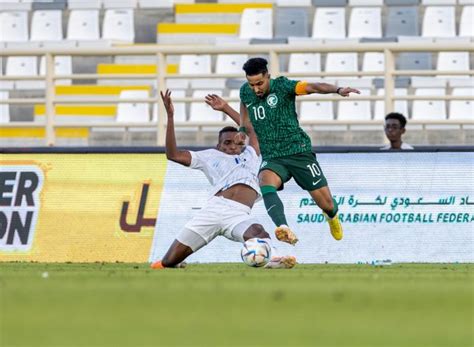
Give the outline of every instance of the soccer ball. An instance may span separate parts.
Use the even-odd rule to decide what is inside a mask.
[[[241,257],[243,262],[249,266],[254,267],[261,267],[265,265],[269,262],[271,255],[271,248],[269,244],[263,239],[257,238],[253,238],[246,241],[245,242],[241,251]]]

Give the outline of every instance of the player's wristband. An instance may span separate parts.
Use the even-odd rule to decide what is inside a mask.
[[[238,131],[241,132],[242,132],[247,135],[247,131],[246,127],[240,126],[242,127],[239,127]]]
[[[336,91],[336,93],[340,95],[340,90],[344,89],[342,88],[344,87],[338,87]]]

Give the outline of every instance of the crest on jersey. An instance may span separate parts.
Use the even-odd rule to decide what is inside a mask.
[[[273,93],[269,95],[268,95],[266,100],[267,104],[271,107],[276,107],[276,106],[278,102],[278,98],[275,93],[274,95]]]

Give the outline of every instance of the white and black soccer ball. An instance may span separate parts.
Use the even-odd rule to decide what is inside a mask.
[[[241,257],[243,262],[249,266],[254,267],[261,267],[265,265],[270,261],[271,255],[271,248],[269,244],[263,239],[257,238],[253,238],[244,242],[243,246],[241,250]]]

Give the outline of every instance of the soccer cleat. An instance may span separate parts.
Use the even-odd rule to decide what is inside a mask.
[[[288,243],[292,245],[295,245],[298,241],[298,239],[295,234],[291,231],[289,227],[283,225],[278,227],[275,230],[275,235],[276,237],[279,241]]]
[[[293,268],[296,264],[297,262],[295,257],[293,256],[284,256],[280,257],[273,257],[269,263],[265,265],[265,268],[272,269],[289,269]]]
[[[324,215],[330,227],[331,234],[335,240],[340,240],[343,238],[343,231],[341,223],[337,215],[332,218],[330,218],[324,212]]]
[[[163,269],[165,268],[162,263],[161,260],[159,261],[154,262],[149,266],[153,269]]]

